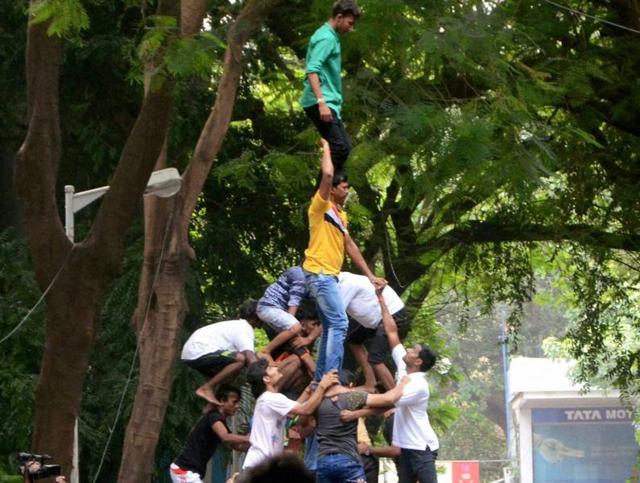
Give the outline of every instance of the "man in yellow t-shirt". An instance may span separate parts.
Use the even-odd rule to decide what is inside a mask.
[[[317,360],[315,380],[319,381],[324,373],[341,368],[344,354],[344,343],[348,326],[348,321],[338,285],[338,276],[342,267],[345,251],[362,272],[377,289],[381,290],[386,285],[386,281],[373,275],[366,263],[358,247],[349,235],[347,228],[347,216],[342,207],[348,195],[349,185],[346,175],[340,174],[334,177],[334,172],[329,145],[326,140],[322,139],[323,154],[321,162],[321,179],[319,187],[313,198],[308,211],[310,238],[303,265],[307,287],[311,298],[315,300],[323,329]]]

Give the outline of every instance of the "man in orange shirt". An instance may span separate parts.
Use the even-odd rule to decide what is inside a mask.
[[[364,275],[369,279],[376,289],[381,290],[386,285],[386,281],[373,275],[366,263],[358,247],[349,235],[347,228],[347,216],[342,207],[348,196],[349,184],[345,174],[340,174],[334,177],[334,169],[331,159],[330,147],[326,140],[322,139],[323,155],[321,161],[321,181],[308,210],[310,238],[303,265],[307,287],[311,298],[315,300],[323,330],[317,358],[315,380],[319,381],[324,374],[332,370],[341,370],[344,353],[344,343],[348,326],[348,321],[338,285],[338,276],[342,267],[345,251]]]

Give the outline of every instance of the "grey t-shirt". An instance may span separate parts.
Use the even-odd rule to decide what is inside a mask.
[[[345,410],[354,410],[362,408],[366,404],[367,392],[353,391],[340,394],[333,399],[328,397],[323,399],[316,411],[316,431],[319,447],[318,456],[322,457],[330,454],[344,454],[359,462],[359,457],[357,449],[357,420],[345,424],[340,419],[340,411]]]

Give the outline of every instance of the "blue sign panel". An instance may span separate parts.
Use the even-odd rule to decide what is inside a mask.
[[[622,408],[548,408],[532,410],[533,428],[533,444],[534,482],[539,483],[581,482],[598,483],[623,483],[631,477],[638,454],[639,448],[635,440],[631,412]]]

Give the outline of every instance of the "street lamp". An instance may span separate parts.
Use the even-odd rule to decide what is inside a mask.
[[[108,185],[81,192],[75,193],[75,187],[72,185],[65,185],[65,232],[70,241],[74,243],[75,233],[75,223],[74,214],[100,198],[111,188]],[[180,189],[182,185],[182,179],[176,168],[168,168],[152,172],[146,187],[144,194],[157,196],[167,198],[176,194]],[[72,472],[70,476],[70,483],[79,483],[78,436],[78,419],[76,418],[74,429],[74,442],[72,468]]]
[[[75,193],[75,188],[71,185],[65,185],[65,232],[68,238],[73,242],[75,235],[74,231],[75,227],[74,214],[103,196],[110,188],[108,185],[81,192]],[[181,176],[175,168],[168,168],[152,172],[146,187],[144,194],[158,196],[163,198],[167,198],[173,196],[180,190],[182,183]]]

